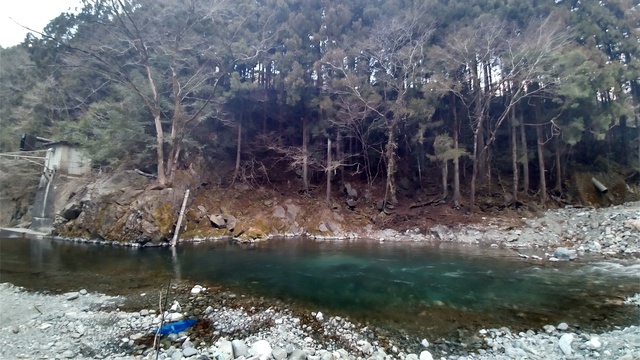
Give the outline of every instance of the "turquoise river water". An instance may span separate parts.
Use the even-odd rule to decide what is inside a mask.
[[[240,293],[279,300],[294,308],[348,316],[353,320],[413,334],[426,332],[449,333],[462,329],[471,330],[486,327],[538,328],[543,325],[564,322],[585,328],[604,329],[614,326],[640,323],[639,309],[622,305],[624,297],[640,292],[640,261],[611,262],[582,260],[558,263],[522,260],[513,251],[449,244],[404,243],[368,241],[317,241],[301,239],[274,240],[252,245],[240,245],[227,242],[184,243],[174,252],[166,248],[128,248],[75,243],[57,240],[0,239],[0,281],[13,283],[33,290],[57,292],[82,289],[133,296],[160,288],[169,281],[183,281],[211,286],[219,285]]]

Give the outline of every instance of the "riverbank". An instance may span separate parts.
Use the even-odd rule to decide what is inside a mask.
[[[283,233],[267,234],[262,238],[247,242],[266,241],[270,238],[293,237],[305,236],[316,240],[367,240],[403,242],[439,242],[486,246],[508,249],[513,249],[519,257],[532,261],[545,261],[573,260],[580,257],[619,259],[640,257],[640,202],[630,202],[625,204],[602,208],[585,207],[578,208],[570,206],[560,209],[548,210],[538,216],[533,216],[516,218],[512,217],[490,216],[481,217],[478,222],[446,225],[440,224],[427,228],[416,228],[400,231],[388,228],[381,230],[368,225],[356,232],[345,232],[329,235],[306,233]],[[150,243],[142,244],[136,241],[125,242],[102,239],[78,238],[57,236],[62,240],[96,244],[134,247],[149,246],[169,246],[169,243]],[[183,237],[180,242],[193,242],[212,241],[233,239],[233,237],[224,235],[216,237]]]
[[[195,326],[183,332],[160,337],[157,359],[274,359],[278,360],[397,359],[413,360],[444,359],[448,360],[487,359],[601,359],[632,360],[640,358],[640,327],[632,326],[601,333],[589,333],[568,324],[547,325],[542,328],[516,333],[506,328],[480,330],[461,343],[440,339],[410,339],[400,342],[343,318],[315,312],[301,314],[254,300],[234,301],[242,296],[197,286],[192,287],[173,287],[173,295],[169,298],[165,320],[178,320],[186,317],[199,319]],[[164,318],[158,308],[129,312],[121,309],[125,299],[81,291],[57,295],[33,293],[6,283],[0,285],[0,357],[6,359],[156,359],[156,352],[153,348],[154,333]],[[640,294],[627,298],[628,306],[637,306],[640,313]]]

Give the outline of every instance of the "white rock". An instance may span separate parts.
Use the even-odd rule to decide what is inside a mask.
[[[232,344],[233,354],[235,358],[242,356],[247,356],[248,354],[248,348],[244,341],[235,339],[237,340],[232,340]]]
[[[174,301],[171,307],[170,306],[170,311],[175,312],[179,312],[181,311],[181,307],[178,301]]]
[[[571,344],[573,341],[573,335],[569,334],[563,334],[558,343],[559,346],[562,351],[565,355],[570,355],[572,352]]]
[[[433,360],[433,356],[432,355],[429,351],[425,350],[420,353],[419,360]]]
[[[557,329],[563,331],[569,330],[567,329],[569,328],[568,324],[567,324],[563,322],[558,325],[557,324]]]
[[[323,321],[324,319],[323,314],[322,312],[318,312],[315,317],[317,317],[315,318],[319,321]]]
[[[264,340],[259,340],[252,344],[252,345],[249,350],[249,354],[255,356],[259,357],[261,359],[267,359],[271,357],[272,351],[271,345],[270,345],[268,341]]]
[[[204,289],[201,285],[196,285],[191,289],[190,293],[193,295],[197,295],[201,293]]]
[[[427,339],[425,337],[423,340],[422,338],[421,344],[423,347],[428,348],[430,344],[429,343]]]
[[[599,349],[602,345],[598,338],[599,337],[593,337],[585,344],[591,349]]]
[[[546,333],[551,333],[555,331],[556,329],[556,327],[552,325],[544,325],[543,328],[544,329]]]
[[[180,313],[174,312],[176,313],[171,313],[166,316],[165,318],[165,322],[173,322],[182,320],[185,317]]]

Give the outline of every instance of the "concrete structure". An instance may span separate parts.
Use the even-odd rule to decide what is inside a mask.
[[[61,141],[43,144],[42,147],[47,148],[43,172],[32,209],[33,220],[30,229],[42,232],[51,233],[56,210],[54,206],[54,202],[58,185],[65,181],[66,176],[80,176],[91,172],[90,160],[84,156],[83,152],[69,143]]]
[[[43,146],[49,149],[46,156],[45,165],[45,171],[74,176],[78,176],[86,174],[90,172],[90,160],[85,156],[81,150],[64,141],[60,141],[46,144]]]

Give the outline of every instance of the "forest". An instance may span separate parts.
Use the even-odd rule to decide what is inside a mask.
[[[383,201],[394,205],[404,182],[430,187],[454,207],[475,203],[478,195],[496,186],[515,207],[523,197],[543,205],[563,197],[573,169],[605,170],[615,164],[630,177],[640,178],[640,0],[349,0],[84,0],[80,10],[59,15],[43,29],[33,29],[21,45],[1,49],[0,152],[16,151],[22,133],[72,142],[86,149],[96,170],[140,169],[155,176],[160,187],[172,187],[178,170],[187,168],[196,157],[219,165],[224,183],[245,182],[258,185],[273,183],[291,173],[301,194],[326,186],[328,202],[332,184],[355,180],[384,189]]]

